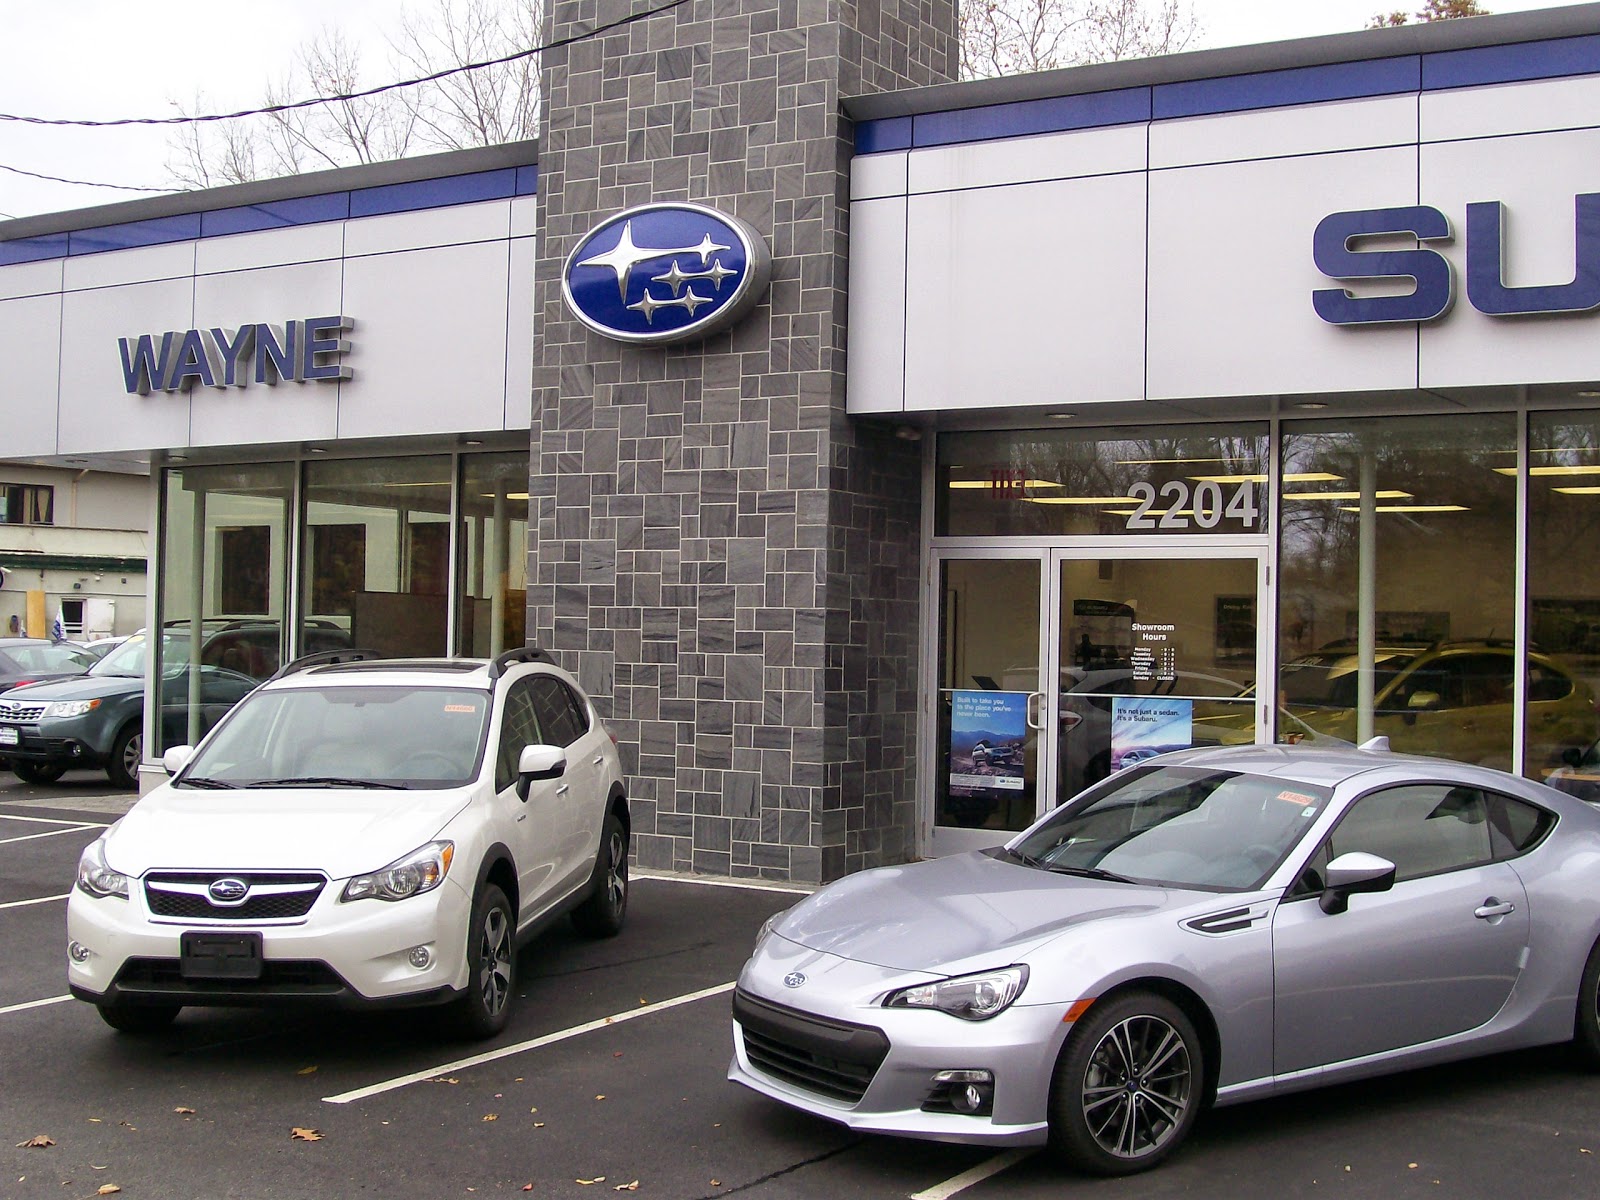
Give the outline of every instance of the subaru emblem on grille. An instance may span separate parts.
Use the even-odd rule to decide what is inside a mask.
[[[244,902],[249,892],[249,887],[243,880],[232,877],[224,877],[215,880],[208,886],[207,891],[213,903],[224,906],[236,906]]]
[[[787,988],[797,988],[803,985],[806,981],[806,977],[803,973],[796,971],[788,974],[784,977],[783,982]]]

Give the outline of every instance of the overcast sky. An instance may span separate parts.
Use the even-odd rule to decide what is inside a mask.
[[[202,92],[217,111],[259,104],[268,80],[281,77],[296,48],[326,24],[335,24],[364,47],[363,70],[369,86],[389,81],[385,37],[402,5],[393,0],[111,0],[0,0],[5,33],[0,53],[0,112],[33,116],[90,119],[172,115],[174,102],[189,104]],[[150,187],[169,187],[167,135],[159,130],[45,128],[0,121],[0,167],[97,182]],[[1192,0],[1204,30],[1193,49],[1210,48],[1358,30],[1379,10],[1420,8],[1422,0]],[[139,193],[45,182],[0,169],[0,216],[22,216],[137,198]],[[1578,0],[1486,0],[1495,14],[1563,6]]]

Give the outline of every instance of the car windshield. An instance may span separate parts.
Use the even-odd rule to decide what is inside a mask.
[[[1259,887],[1322,811],[1332,794],[1325,788],[1237,772],[1194,767],[1154,765],[1129,769],[1056,813],[1006,849],[1013,858],[1037,869],[1149,884],[1208,890],[1245,890]]]
[[[1281,701],[1291,706],[1334,708],[1354,708],[1358,703],[1359,656],[1347,652],[1311,654],[1284,665],[1280,674],[1279,684]],[[1412,659],[1412,653],[1380,649],[1375,653],[1374,694],[1381,692]]]
[[[390,686],[334,685],[259,690],[239,704],[204,744],[175,783],[176,787],[344,787],[437,789],[461,786],[477,776],[491,704],[487,692],[464,688],[415,688]]]

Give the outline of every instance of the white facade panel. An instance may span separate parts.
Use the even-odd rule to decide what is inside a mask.
[[[510,236],[511,201],[494,200],[471,204],[353,219],[345,223],[345,254],[350,257],[492,240],[504,240]]]
[[[1417,97],[1411,94],[1193,117],[1156,122],[1149,129],[1150,164],[1155,169],[1415,144],[1418,130]]]
[[[0,300],[0,363],[5,363],[4,382],[0,387],[0,407],[4,413],[0,444],[0,458],[55,454],[57,447],[57,397],[61,323],[61,298],[57,295],[42,296]]]
[[[188,444],[190,399],[186,393],[155,392],[145,397],[126,391],[118,339],[193,327],[194,281],[187,276],[179,279],[65,294],[62,304],[59,441],[58,452],[65,454],[180,447]],[[184,246],[192,258],[193,245]]]
[[[1145,177],[1130,174],[911,197],[909,202],[906,283],[906,410],[987,409],[1123,400],[1140,397],[1143,387]]]
[[[341,258],[343,251],[343,223],[336,221],[203,239],[196,244],[195,271],[200,275]]]
[[[901,413],[905,407],[906,263],[907,200],[903,197],[854,202],[851,207],[851,236],[847,330],[847,394],[850,413]]]
[[[1312,308],[1312,291],[1333,285],[1314,267],[1312,235],[1322,217],[1341,210],[1385,207],[1415,202],[1416,150],[1408,147],[1153,172],[1150,179],[1148,396],[1152,399],[1406,389],[1416,386],[1417,335],[1414,326],[1353,330],[1324,324]]]
[[[1425,142],[1494,137],[1514,134],[1600,125],[1600,76],[1579,76],[1423,93],[1420,105],[1420,138]]]
[[[332,438],[335,434],[341,385],[333,380],[221,388],[196,387],[191,394],[193,412],[189,445],[194,447]],[[246,324],[265,323],[281,326],[296,320],[341,314],[342,267],[338,260],[203,276],[195,284],[195,328],[221,327],[231,332]],[[345,361],[359,377],[364,329],[360,314],[344,313],[355,318],[357,327],[345,336],[353,346]]]
[[[507,246],[500,242],[352,259],[345,263],[344,309],[360,321],[361,351],[355,380],[342,390],[337,434],[342,438],[496,430],[505,419],[506,341],[509,272]]]
[[[1600,380],[1600,313],[1493,318],[1477,311],[1469,302],[1466,285],[1466,205],[1495,199],[1504,203],[1502,240],[1503,282],[1508,286],[1561,285],[1573,282],[1576,271],[1574,205],[1577,194],[1600,192],[1600,129],[1570,131],[1424,146],[1421,157],[1422,202],[1440,209],[1449,219],[1456,236],[1445,252],[1455,266],[1457,300],[1451,312],[1421,329],[1420,387],[1436,387]]]
[[[509,279],[505,345],[505,383],[503,429],[527,429],[531,425],[532,407],[532,389],[535,323],[534,296],[534,274],[536,262],[536,243],[533,237],[513,238],[508,245],[509,263]]]
[[[509,232],[511,237],[531,237],[536,234],[537,200],[536,196],[520,196],[510,200],[510,221]]]
[[[0,300],[59,292],[62,286],[64,259],[54,259],[35,262],[0,266]]]
[[[68,257],[64,263],[64,289],[70,291],[191,277],[194,271],[196,242],[188,241],[176,243]]]
[[[1147,159],[1147,126],[1140,124],[1081,130],[910,151],[908,166],[908,189],[912,194],[1093,176],[1145,170]]]
[[[854,157],[851,162],[851,200],[858,200],[903,195],[907,188],[907,152],[896,151]]]

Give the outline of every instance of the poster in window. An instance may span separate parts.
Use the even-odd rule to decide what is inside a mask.
[[[1117,771],[1162,753],[1188,748],[1193,744],[1193,700],[1157,696],[1117,696],[1112,703],[1111,742],[1111,770]]]
[[[1024,769],[1029,693],[988,690],[957,690],[952,693],[950,763],[950,785],[955,788],[1021,792],[1025,786]]]
[[[1224,595],[1216,597],[1214,647],[1216,664],[1254,663],[1256,649],[1256,634],[1255,597],[1251,595]]]

